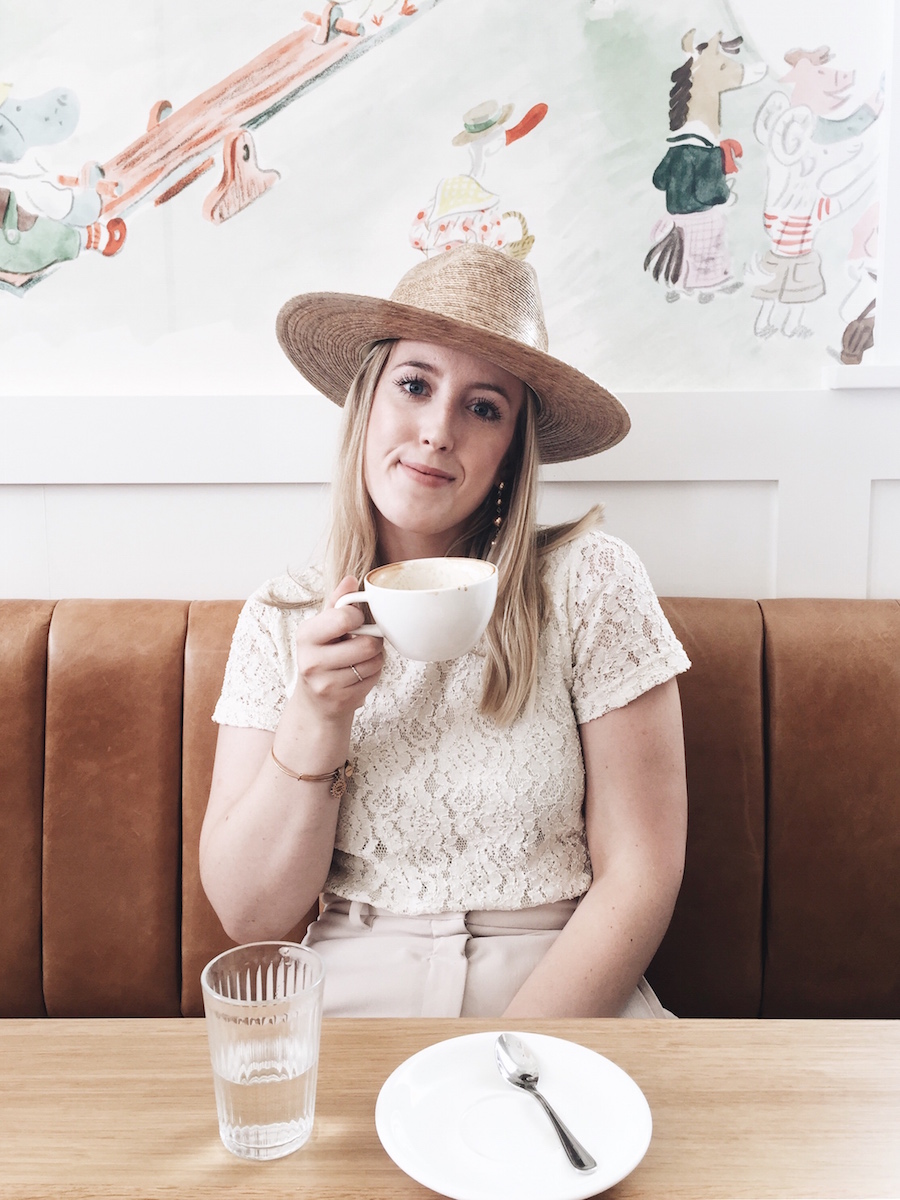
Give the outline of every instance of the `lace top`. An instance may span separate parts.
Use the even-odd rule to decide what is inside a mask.
[[[401,658],[386,641],[383,675],[353,719],[350,756],[356,767],[340,810],[327,891],[407,915],[481,909],[518,909],[582,895],[592,880],[582,814],[584,771],[578,726],[624,704],[689,667],[689,661],[662,612],[641,562],[626,544],[597,530],[549,552],[543,566],[552,606],[539,645],[538,686],[535,710],[504,728],[478,712],[484,656],[480,646],[460,660],[423,664]],[[271,585],[275,595],[293,601],[321,592],[321,572],[311,568],[298,577],[284,576],[264,586],[247,601],[236,627],[221,695],[212,719],[223,724],[275,730],[287,697],[297,683],[292,644],[298,623],[317,610],[278,609],[262,602]]]

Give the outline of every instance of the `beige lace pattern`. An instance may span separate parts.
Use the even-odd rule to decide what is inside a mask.
[[[591,870],[582,817],[584,770],[577,726],[620,706],[689,667],[689,661],[664,616],[640,560],[623,542],[597,530],[551,552],[544,565],[553,606],[540,643],[538,695],[534,711],[504,729],[477,712],[484,653],[479,646],[465,658],[445,663],[413,663],[399,657],[387,643],[383,676],[354,719],[351,751],[355,772],[341,806],[328,891],[402,914],[523,908],[580,896],[591,883]],[[262,603],[268,584],[247,601],[236,628],[222,693],[213,717],[218,723],[274,730],[296,681],[292,650],[297,624],[316,610],[281,610]],[[296,579],[286,576],[271,583],[277,594],[293,600],[318,591],[322,577],[312,568]]]

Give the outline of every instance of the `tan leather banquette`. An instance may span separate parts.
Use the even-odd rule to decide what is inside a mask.
[[[686,738],[690,809],[687,867],[674,919],[648,975],[666,1005],[682,1016],[900,1018],[900,602],[868,600],[746,600],[679,598],[662,602],[694,665],[680,681]],[[1,1016],[151,1016],[201,1013],[199,974],[204,962],[229,943],[203,895],[198,879],[197,847],[216,737],[211,715],[240,603],[119,600],[5,601],[0,602],[0,1012]]]

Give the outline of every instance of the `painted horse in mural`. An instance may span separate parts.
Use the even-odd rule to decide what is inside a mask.
[[[721,139],[721,96],[728,91],[752,85],[767,73],[763,62],[747,67],[739,59],[742,37],[723,40],[721,32],[705,42],[695,43],[695,30],[689,30],[682,40],[682,49],[691,57],[671,74],[668,150],[653,174],[653,186],[665,193],[667,217],[657,222],[651,233],[652,245],[644,260],[644,269],[668,285],[667,300],[696,294],[702,303],[713,299],[716,291],[734,291],[743,284],[734,278],[727,243],[724,208],[736,198],[731,187],[743,149],[735,139]]]

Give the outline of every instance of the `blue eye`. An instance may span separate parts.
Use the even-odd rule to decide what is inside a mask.
[[[425,394],[426,390],[426,384],[419,376],[409,376],[398,380],[398,386],[412,396],[421,396]]]
[[[497,405],[490,401],[482,399],[474,402],[470,407],[470,411],[481,420],[488,421],[495,421],[500,419],[500,411]]]

